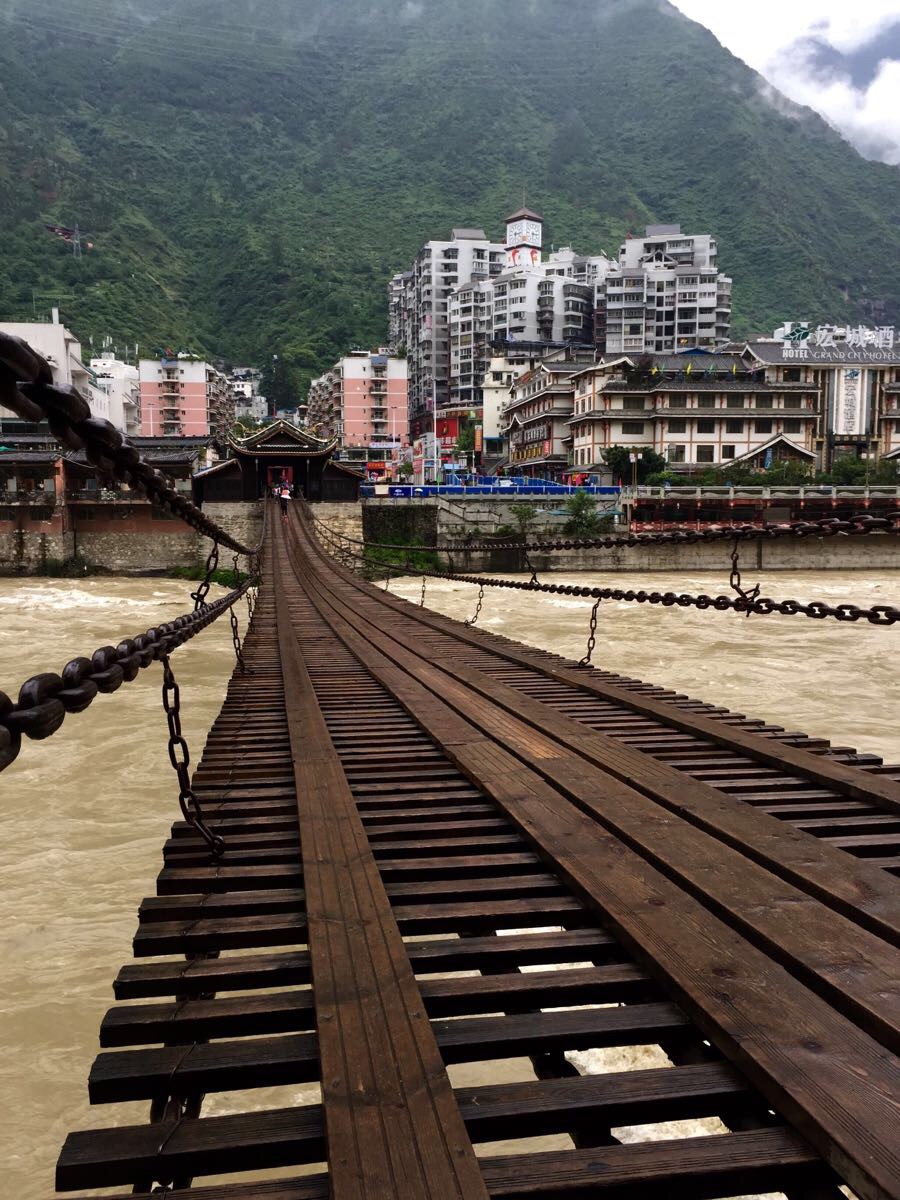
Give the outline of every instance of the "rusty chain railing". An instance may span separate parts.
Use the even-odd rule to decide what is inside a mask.
[[[900,608],[888,605],[876,605],[864,608],[851,603],[844,603],[833,606],[821,601],[805,603],[791,599],[778,601],[772,598],[757,595],[757,589],[739,590],[736,597],[616,588],[603,588],[564,584],[542,584],[538,582],[508,579],[416,568],[408,560],[402,569],[407,574],[468,583],[481,587],[504,588],[537,593],[556,594],[595,600],[609,599],[670,607],[693,607],[699,610],[711,609],[762,615],[777,613],[783,615],[800,615],[816,619],[833,618],[841,622],[855,622],[863,620],[875,625],[893,625],[900,621]],[[369,545],[329,530],[317,521],[316,529],[323,532],[331,545],[340,545],[337,539],[343,539],[343,550],[361,564],[366,564],[365,554],[348,549],[346,542],[351,541],[358,545]],[[424,550],[422,546],[409,547],[410,552]],[[740,587],[740,576],[738,571],[736,584]]]
[[[561,538],[531,542],[502,540],[480,541],[460,541],[431,544],[409,544],[372,542],[340,535],[353,544],[389,551],[428,552],[448,555],[513,550],[524,553],[572,550],[628,548],[650,545],[667,546],[722,542],[769,541],[787,537],[805,538],[900,533],[900,509],[895,515],[880,517],[860,513],[848,519],[828,518],[760,526],[747,524],[716,526],[700,530],[683,527],[665,531],[618,534],[593,538]],[[324,523],[317,520],[317,526],[324,527]],[[535,571],[529,563],[528,570]]]
[[[96,650],[91,657],[77,657],[67,663],[59,674],[47,672],[33,676],[22,684],[15,702],[5,693],[0,692],[0,771],[10,765],[20,753],[22,735],[34,740],[45,740],[59,729],[67,714],[81,712],[91,704],[98,694],[114,692],[124,683],[133,681],[140,670],[165,657],[173,650],[188,641],[227,611],[249,590],[253,581],[248,577],[242,584],[221,598],[134,637],[124,639],[116,646],[105,646]]]

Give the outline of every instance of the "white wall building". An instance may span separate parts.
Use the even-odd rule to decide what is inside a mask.
[[[59,311],[54,307],[51,322],[0,322],[0,331],[23,339],[49,363],[54,383],[61,386],[72,385],[88,400],[92,416],[112,420],[112,409],[108,395],[96,386],[92,371],[83,364],[80,341],[59,321]],[[11,431],[15,430],[13,423],[21,420],[13,411],[0,406],[0,420]],[[123,423],[116,426],[124,430]]]
[[[119,360],[112,353],[104,353],[98,358],[91,359],[90,367],[94,377],[93,385],[108,397],[109,411],[108,419],[119,429],[130,436],[140,435],[140,394],[139,373],[137,368]]]
[[[709,234],[683,235],[680,225],[650,225],[643,238],[629,238],[619,247],[618,270],[595,282],[595,342],[605,353],[671,352],[691,346],[712,350],[728,340],[731,314],[731,278],[719,272],[717,241]]]

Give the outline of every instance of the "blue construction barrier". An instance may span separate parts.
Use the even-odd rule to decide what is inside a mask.
[[[418,499],[429,497],[464,498],[479,496],[489,496],[503,499],[512,496],[548,496],[556,498],[564,498],[582,491],[593,496],[618,496],[621,490],[617,487],[588,486],[580,487],[557,484],[547,481],[518,482],[505,479],[502,483],[462,485],[458,484],[432,485],[387,485],[387,497],[401,499]],[[360,488],[360,494],[363,498],[376,496],[375,484],[363,484]],[[378,494],[384,495],[383,484]]]

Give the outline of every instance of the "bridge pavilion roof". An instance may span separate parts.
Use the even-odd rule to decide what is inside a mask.
[[[283,420],[279,420],[241,440],[230,438],[228,444],[237,458],[258,458],[274,456],[280,459],[287,457],[314,458],[327,458],[332,455],[338,444],[338,438],[324,440]]]

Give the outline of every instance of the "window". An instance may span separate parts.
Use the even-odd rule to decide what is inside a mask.
[[[728,396],[726,399],[726,407],[731,408],[742,408],[744,404],[744,397],[739,395],[737,396]]]
[[[670,419],[668,422],[668,429],[670,433],[686,433],[687,427],[687,422],[683,419]]]
[[[774,406],[772,396],[758,396],[756,400],[756,409],[772,409]]]
[[[696,461],[699,463],[710,463],[714,461],[714,448],[711,446],[702,446],[697,448],[696,453]]]
[[[771,419],[755,420],[755,433],[771,433],[773,428],[773,423]]]
[[[681,463],[685,462],[685,447],[682,445],[675,445],[668,448],[668,461],[671,463]]]
[[[742,433],[744,424],[743,421],[736,419],[731,419],[725,421],[725,431],[728,433]]]
[[[735,445],[724,444],[721,448],[721,455],[723,460],[735,458]]]
[[[715,419],[698,419],[696,423],[696,429],[697,433],[715,433]]]
[[[630,411],[644,411],[644,402],[643,398],[636,398],[626,397],[623,401],[623,409]]]
[[[785,381],[797,382],[801,381],[801,367],[785,367],[783,373],[783,377]]]
[[[711,409],[715,407],[715,397],[711,396],[699,396],[697,403],[697,407],[707,409]]]
[[[783,422],[783,432],[788,433],[801,433],[803,430],[803,422],[798,419],[785,419]]]
[[[622,421],[621,433],[626,434],[644,434],[644,423],[639,421]]]

